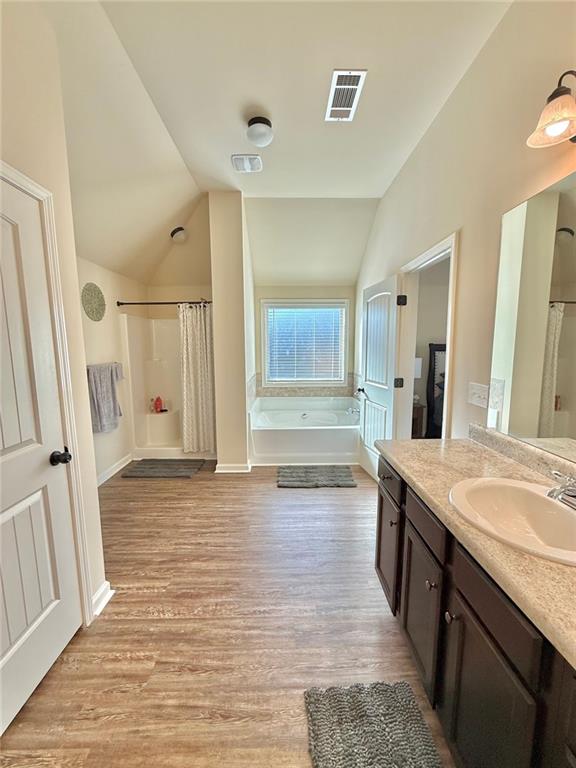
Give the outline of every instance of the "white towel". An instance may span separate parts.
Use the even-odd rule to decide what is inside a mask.
[[[122,413],[118,402],[116,388],[117,382],[123,379],[122,364],[115,362],[87,366],[87,370],[93,433],[109,432],[117,428]]]

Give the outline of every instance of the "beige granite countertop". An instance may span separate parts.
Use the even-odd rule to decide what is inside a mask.
[[[376,448],[398,472],[477,561],[492,577],[512,600],[574,668],[576,668],[576,567],[551,562],[517,550],[488,536],[466,522],[449,502],[449,491],[459,480],[481,477],[502,477],[549,485],[553,485],[550,479],[482,445],[467,439],[455,440],[430,440],[376,441]]]

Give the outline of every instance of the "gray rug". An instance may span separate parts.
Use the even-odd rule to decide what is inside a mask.
[[[308,719],[309,747],[314,768],[442,768],[431,734],[421,714],[410,685],[405,681],[393,684],[375,683],[367,685],[359,684],[350,687],[314,688],[307,690],[304,695]]]
[[[121,475],[124,478],[190,478],[200,470],[206,462],[201,459],[141,459],[143,460],[132,462]]]
[[[278,467],[277,487],[290,488],[348,487],[357,487],[350,466],[340,465],[326,465],[324,466],[282,466]]]

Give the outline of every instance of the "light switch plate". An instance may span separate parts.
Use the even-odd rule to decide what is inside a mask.
[[[469,382],[468,393],[468,403],[483,408],[488,408],[489,389],[488,385],[473,382]]]

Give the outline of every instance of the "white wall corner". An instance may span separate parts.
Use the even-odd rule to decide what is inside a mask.
[[[99,487],[101,485],[132,461],[132,454],[128,454],[99,474],[97,478],[97,483]]]
[[[242,464],[222,464],[218,463],[215,469],[215,473],[250,473],[252,468],[250,463]]]
[[[104,581],[92,597],[92,608],[94,617],[99,616],[116,591],[111,589],[110,581]]]

